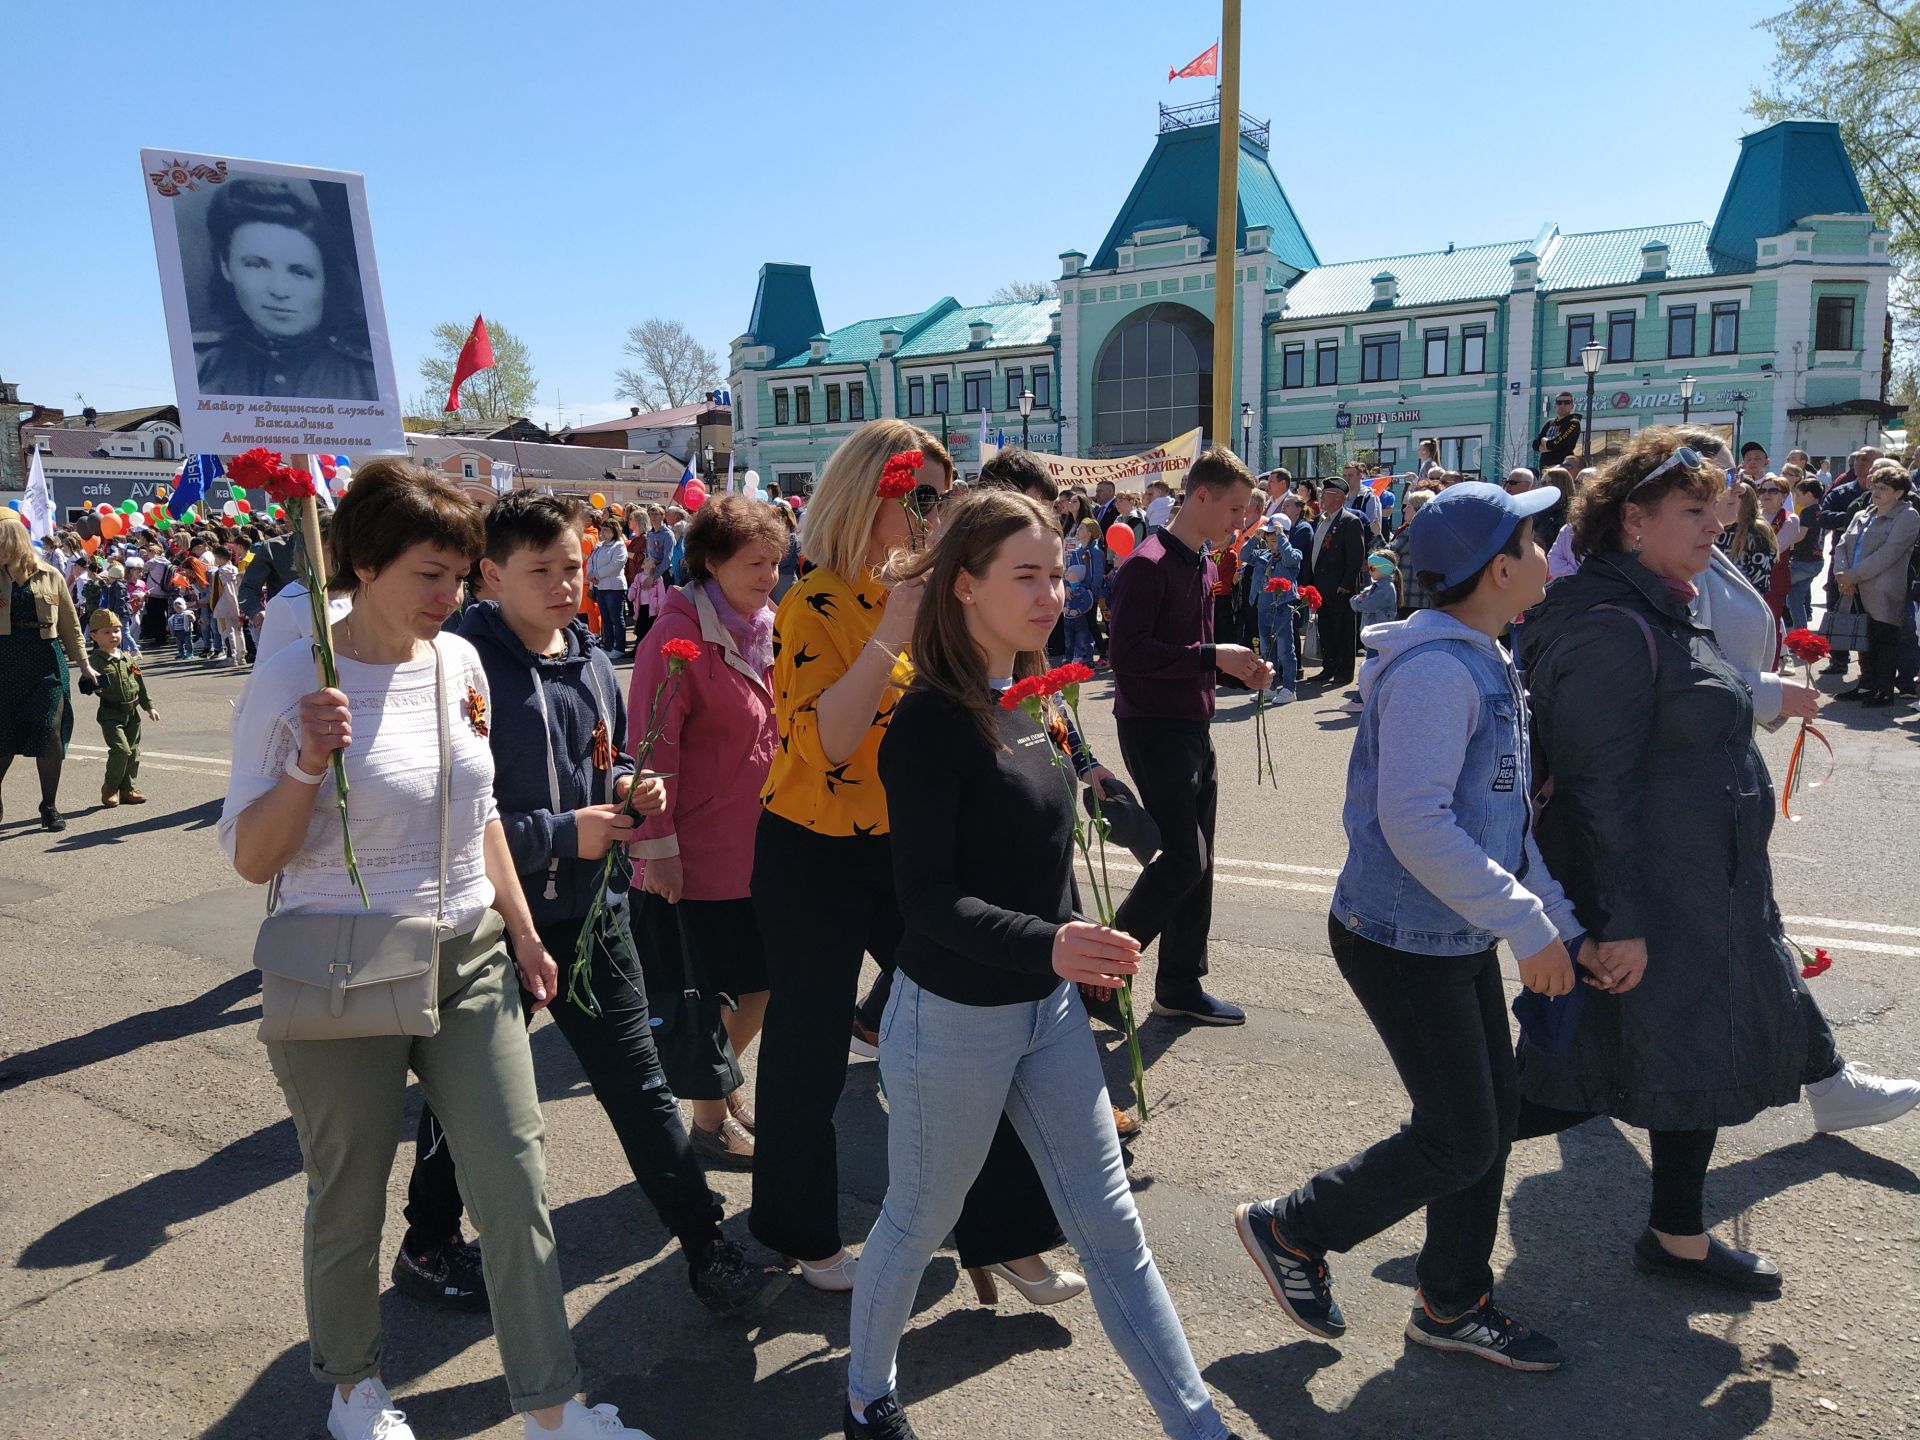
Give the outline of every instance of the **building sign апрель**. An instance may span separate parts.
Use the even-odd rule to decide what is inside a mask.
[[[1622,390],[1595,396],[1595,409],[1600,412],[1628,410],[1679,410],[1683,408],[1683,401],[1678,389],[1673,390],[1632,392]],[[1690,408],[1695,411],[1733,408],[1742,392],[1736,389],[1713,393],[1697,392],[1690,402]],[[1575,410],[1585,410],[1585,396],[1575,395]],[[1551,395],[1543,399],[1543,414],[1550,414],[1552,407]],[[1751,394],[1747,392],[1746,398],[1751,403]]]

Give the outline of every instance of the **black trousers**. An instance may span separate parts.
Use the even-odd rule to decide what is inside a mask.
[[[1869,619],[1867,625],[1867,647],[1862,664],[1862,688],[1875,695],[1893,695],[1897,676],[1897,665],[1900,640],[1900,626]]]
[[[677,1099],[665,1081],[653,1041],[647,1000],[637,973],[629,976],[624,960],[617,971],[607,955],[596,955],[589,977],[603,1013],[595,1019],[565,999],[566,973],[576,948],[582,920],[548,922],[539,928],[542,940],[561,968],[561,995],[548,1008],[580,1063],[598,1101],[606,1112],[638,1184],[669,1230],[679,1239],[690,1263],[700,1267],[719,1233],[720,1212],[682,1122]],[[455,1158],[431,1108],[422,1107],[415,1160],[404,1211],[409,1227],[404,1244],[412,1253],[423,1254],[458,1235],[463,1209],[456,1181]],[[521,997],[530,1024],[533,1012],[524,992]]]
[[[1319,641],[1323,674],[1328,683],[1346,684],[1352,681],[1355,672],[1358,631],[1357,615],[1348,603],[1348,597],[1329,594],[1318,612]]]
[[[1159,948],[1155,985],[1157,996],[1170,1000],[1189,996],[1209,970],[1207,955],[1213,893],[1213,852],[1218,789],[1217,763],[1208,722],[1127,716],[1116,721],[1123,759],[1141,801],[1160,831],[1162,850],[1144,869],[1118,910],[1116,926],[1139,940],[1143,947],[1158,938]]]
[[[764,811],[757,833],[751,892],[765,942],[770,997],[759,1043],[751,1231],[760,1242],[785,1255],[813,1261],[836,1254],[845,1244],[839,1221],[840,1190],[834,1113],[844,1088],[861,957],[870,953],[889,975],[903,926],[895,898],[889,841],[883,836],[827,837]],[[979,1266],[1038,1254],[1063,1242],[1061,1233],[1031,1158],[1004,1115],[985,1163],[969,1193],[954,1232],[963,1265]]]
[[[1500,1216],[1506,1166],[1519,1112],[1518,1082],[1498,957],[1494,950],[1456,957],[1410,954],[1364,939],[1329,916],[1329,938],[1335,961],[1385,1045],[1412,1103],[1412,1118],[1400,1131],[1308,1181],[1279,1205],[1278,1226],[1292,1244],[1315,1253],[1348,1251],[1424,1206],[1428,1228],[1415,1270],[1422,1295],[1437,1314],[1451,1316],[1468,1310],[1493,1288],[1490,1258]]]
[[[1704,1232],[1703,1202],[1704,1182],[1717,1139],[1717,1129],[1682,1131],[1649,1130],[1652,1191],[1648,1222],[1651,1228],[1673,1235],[1696,1235]],[[1591,1113],[1556,1109],[1522,1101],[1516,1139],[1527,1139],[1560,1132],[1595,1118]]]

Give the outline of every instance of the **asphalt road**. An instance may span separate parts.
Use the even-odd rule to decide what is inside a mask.
[[[1782,1297],[1759,1303],[1642,1279],[1626,1263],[1648,1196],[1644,1138],[1603,1121],[1516,1149],[1496,1263],[1499,1299],[1570,1351],[1565,1371],[1537,1378],[1412,1348],[1402,1339],[1420,1227],[1410,1220],[1333,1263],[1351,1330],[1339,1346],[1312,1341],[1279,1314],[1232,1233],[1232,1206],[1282,1190],[1388,1132],[1406,1111],[1389,1063],[1325,953],[1324,908],[1343,851],[1338,814],[1353,719],[1319,698],[1270,715],[1282,787],[1256,787],[1250,701],[1226,697],[1216,731],[1224,780],[1212,983],[1251,1014],[1243,1030],[1192,1032],[1152,1020],[1144,1029],[1154,1119],[1131,1155],[1144,1221],[1205,1375],[1235,1428],[1247,1436],[1896,1436],[1920,1427],[1920,1119],[1837,1137],[1814,1136],[1805,1107],[1776,1110],[1722,1137],[1707,1195],[1719,1234],[1774,1255],[1788,1276]],[[0,960],[11,996],[0,1027],[0,1435],[300,1437],[324,1434],[325,1391],[307,1378],[299,1263],[303,1187],[293,1129],[253,1034],[258,995],[247,962],[263,896],[238,882],[214,844],[234,676],[164,659],[148,667],[163,721],[148,726],[144,809],[93,809],[104,754],[86,708],[64,788],[72,826],[57,837],[36,828],[31,763],[15,764],[0,825]],[[550,1190],[577,1341],[593,1390],[660,1439],[813,1440],[838,1433],[848,1302],[793,1286],[755,1327],[715,1324],[690,1296],[672,1244],[639,1194],[567,1048],[544,1019],[532,1035],[549,1125]],[[1813,984],[1852,1059],[1889,1072],[1920,1067],[1920,897],[1914,893],[1920,719],[1883,712],[1830,717],[1837,773],[1774,838],[1779,902],[1799,938],[1834,949],[1836,968]],[[1040,1313],[1017,1299],[984,1310],[946,1252],[929,1269],[902,1353],[901,1389],[926,1440],[980,1436],[1145,1437],[1159,1432],[1085,1301]],[[422,1437],[516,1436],[486,1318],[447,1316],[388,1294],[386,1376]],[[840,1113],[845,1227],[864,1235],[885,1188],[884,1123],[874,1065],[854,1062]],[[1095,748],[1118,760],[1101,685],[1087,712]],[[745,1176],[715,1175],[734,1210],[747,1202]],[[1098,1030],[1113,1078],[1126,1074],[1117,1038]],[[1778,777],[1786,741],[1763,741]],[[387,1253],[399,1237],[397,1175]]]

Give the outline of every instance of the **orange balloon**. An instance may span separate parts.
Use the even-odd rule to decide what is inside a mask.
[[[115,512],[103,509],[100,513],[100,524],[101,538],[110,540],[116,537],[120,533],[122,526],[120,518]]]
[[[606,507],[606,498],[602,492],[594,492],[590,498],[591,503],[594,508],[599,509]]]
[[[100,542],[98,538],[89,536],[83,539],[82,544],[83,551],[89,555],[93,554],[98,550]]]

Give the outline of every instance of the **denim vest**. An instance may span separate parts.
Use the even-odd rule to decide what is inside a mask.
[[[1379,758],[1378,707],[1369,704],[1361,715],[1349,769],[1343,820],[1350,848],[1334,893],[1333,913],[1350,931],[1395,950],[1428,955],[1469,955],[1493,948],[1499,937],[1470,925],[1408,872],[1386,842],[1377,813]],[[1450,807],[1458,825],[1497,863],[1516,876],[1525,876],[1527,838],[1531,821],[1528,788],[1531,767],[1525,698],[1512,665],[1466,639],[1437,639],[1395,656],[1369,688],[1375,696],[1388,675],[1410,656],[1440,649],[1458,659],[1473,676],[1480,694],[1480,712],[1470,734]]]

